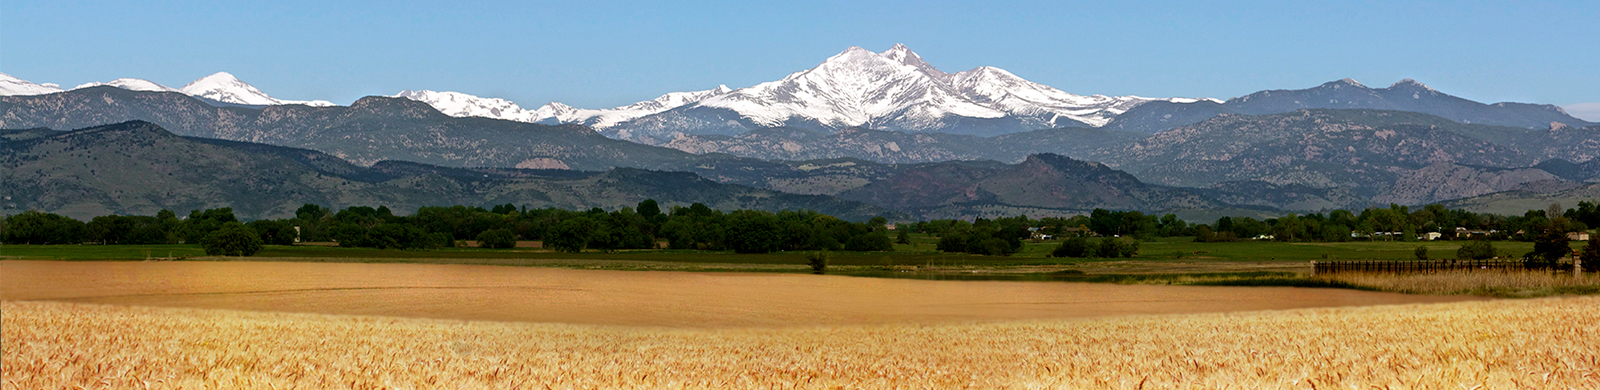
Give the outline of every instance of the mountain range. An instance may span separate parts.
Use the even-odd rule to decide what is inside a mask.
[[[191,141],[259,151],[292,148],[338,160],[352,172],[426,171],[450,177],[545,176],[619,174],[635,169],[678,172],[717,183],[859,203],[918,218],[1073,214],[1099,208],[1157,211],[1280,210],[1310,211],[1390,204],[1422,204],[1509,194],[1527,200],[1577,192],[1600,181],[1600,125],[1572,118],[1556,106],[1518,103],[1484,104],[1445,94],[1410,79],[1375,89],[1346,78],[1303,90],[1269,90],[1227,100],[1073,95],[988,67],[946,74],[901,44],[881,53],[851,47],[814,68],[751,87],[668,93],[659,98],[612,109],[580,109],[553,102],[530,112],[507,100],[482,98],[456,92],[404,91],[392,97],[368,96],[346,106],[275,99],[228,74],[217,73],[176,89],[140,79],[121,79],[67,89],[0,76],[0,126],[13,141],[62,129],[80,129],[140,120]]]
[[[294,104],[323,107],[336,105],[324,100],[303,101],[278,99],[270,96],[251,85],[226,72],[219,72],[196,80],[177,90],[148,80],[132,78],[122,78],[107,82],[93,82],[82,84],[69,90],[75,90],[101,86],[106,86],[135,91],[160,92],[177,92],[198,98],[210,104],[222,106],[264,106]],[[0,96],[25,96],[51,94],[66,91],[55,84],[36,84],[0,72]]]
[[[930,161],[1002,154],[1007,162],[1025,163],[1028,156],[1050,153],[1078,160],[1096,160],[1155,186],[1192,188],[1210,202],[1165,202],[1182,197],[1153,197],[1159,201],[1120,204],[1156,210],[1229,207],[1284,208],[1315,210],[1407,202],[1421,203],[1513,190],[1559,191],[1581,181],[1530,172],[1499,174],[1551,160],[1576,161],[1574,171],[1591,162],[1600,127],[1535,129],[1462,124],[1422,113],[1372,110],[1307,110],[1275,115],[1227,115],[1153,135],[1082,128],[1049,129],[991,137],[934,133],[909,133],[853,128],[832,133],[790,128],[763,129],[736,136],[746,142],[765,136],[772,146],[757,151],[794,150],[793,161],[768,160],[717,153],[698,154],[608,138],[579,124],[554,126],[483,118],[447,116],[424,103],[402,98],[367,97],[348,107],[270,106],[262,108],[214,106],[180,93],[137,91],[101,86],[45,95],[0,97],[0,127],[72,129],[129,120],[151,121],[182,135],[313,149],[366,166],[385,161],[408,161],[445,166],[602,171],[620,167],[690,172],[715,181],[791,193],[829,195],[869,202],[889,209],[938,215],[976,215],[1003,210],[1041,214],[1063,214],[1085,210],[1060,206],[1044,198],[975,197],[956,208],[928,208],[924,205],[889,203],[881,197],[853,197],[847,193],[923,167],[912,161],[889,163],[807,153],[807,146],[832,145],[834,150],[852,139],[856,147],[892,155],[921,151]],[[1426,180],[1426,169],[1452,172],[1456,180]],[[1073,197],[1088,209],[1119,204]],[[1001,174],[1002,168],[972,171],[988,175]]]
[[[903,221],[905,214],[827,196],[788,194],[711,181],[689,173],[620,168],[601,172],[491,168],[463,169],[387,160],[367,167],[351,164],[339,158],[311,150],[175,135],[149,122],[135,121],[63,132],[45,129],[0,130],[0,215],[29,210],[45,210],[82,218],[111,214],[152,215],[161,208],[183,212],[194,209],[232,207],[237,214],[246,219],[290,217],[304,202],[333,207],[385,205],[404,212],[421,206],[514,204],[538,207],[618,209],[652,197],[665,206],[686,206],[697,201],[719,209],[809,209],[857,221],[880,215]]]
[[[1002,69],[988,66],[948,74],[936,68],[905,46],[898,44],[879,54],[854,46],[816,66],[774,81],[737,89],[719,88],[706,91],[673,93],[654,100],[607,110],[581,110],[553,102],[530,112],[501,99],[481,98],[453,92],[405,91],[397,95],[426,102],[454,116],[481,116],[528,122],[586,124],[614,138],[653,144],[665,143],[681,135],[734,135],[761,128],[788,127],[827,132],[856,127],[914,133],[941,133],[993,135],[1050,128],[1100,126],[1127,109],[1150,101],[1195,102],[1203,99],[1156,99],[1131,96],[1075,95],[1024,79]]]
[[[1285,113],[1305,109],[1369,109],[1426,113],[1460,123],[1529,128],[1547,128],[1557,123],[1573,127],[1591,126],[1595,124],[1572,117],[1555,105],[1505,102],[1490,104],[1476,102],[1440,92],[1412,79],[1405,79],[1385,88],[1369,88],[1354,80],[1347,78],[1300,90],[1266,90],[1220,102],[1210,100],[1191,102],[1155,102],[1134,107],[1105,125],[1106,129],[1153,133],[1196,123],[1223,114],[1259,115]]]

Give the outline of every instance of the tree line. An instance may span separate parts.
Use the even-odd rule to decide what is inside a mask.
[[[229,208],[194,210],[184,219],[165,209],[153,216],[99,216],[86,223],[56,214],[31,211],[6,217],[0,231],[0,241],[11,244],[149,244],[206,243],[217,240],[208,237],[236,237],[241,234],[259,242],[231,253],[252,252],[263,244],[288,245],[297,242],[337,242],[340,246],[394,249],[432,249],[464,245],[464,241],[475,239],[482,248],[510,248],[519,240],[542,240],[545,248],[568,252],[588,250],[653,249],[663,240],[670,249],[727,250],[743,253],[803,250],[893,251],[884,217],[856,223],[811,211],[714,210],[700,203],[663,211],[655,200],[647,199],[634,206],[611,211],[596,208],[582,211],[551,208],[530,210],[509,204],[488,208],[468,206],[422,207],[411,215],[401,216],[386,207],[352,206],[339,211],[311,203],[298,208],[292,218],[254,220],[242,224]]]

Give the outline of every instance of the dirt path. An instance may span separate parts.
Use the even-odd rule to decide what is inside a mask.
[[[933,323],[1270,310],[1300,308],[1461,301],[1482,298],[1449,296],[1421,296],[1333,289],[1121,285],[1043,282],[963,282],[881,279],[815,275],[600,271],[492,266],[401,264],[320,264],[261,262],[82,262],[0,261],[0,300],[44,300],[110,304],[477,320],[672,327],[786,326],[902,323]]]

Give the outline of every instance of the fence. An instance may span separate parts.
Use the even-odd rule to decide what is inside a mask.
[[[1526,270],[1524,261],[1518,260],[1414,260],[1410,261],[1390,260],[1371,260],[1369,261],[1350,261],[1312,262],[1315,274],[1347,272],[1406,273],[1425,273],[1458,270]]]

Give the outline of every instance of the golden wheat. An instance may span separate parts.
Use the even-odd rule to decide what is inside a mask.
[[[784,328],[687,329],[456,321],[7,301],[2,304],[4,389],[86,388],[161,389],[186,388],[805,388],[1451,388],[1600,388],[1600,298],[1587,297],[1242,313],[944,325],[872,325]]]
[[[1566,287],[1600,287],[1600,277],[1590,273],[1576,278],[1570,273],[1554,273],[1546,271],[1514,271],[1478,270],[1474,271],[1452,271],[1433,273],[1396,274],[1392,273],[1340,273],[1317,276],[1321,279],[1337,281],[1389,291],[1413,294],[1449,294],[1514,295],[1536,294]]]

